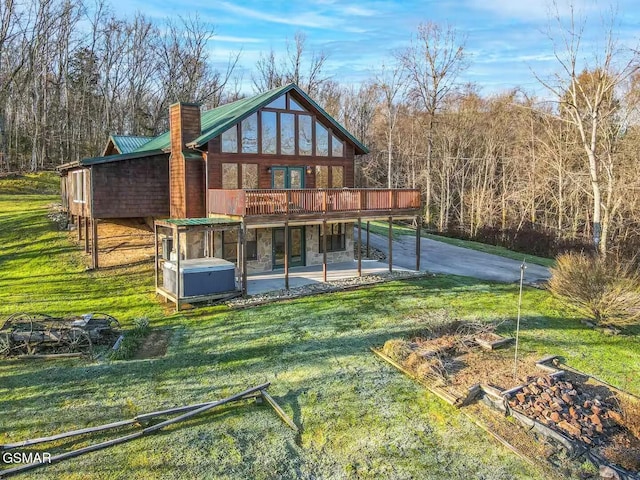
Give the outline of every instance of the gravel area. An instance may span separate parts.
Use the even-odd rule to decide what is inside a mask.
[[[283,300],[293,299],[307,296],[346,290],[402,279],[424,277],[433,275],[425,272],[405,271],[398,271],[390,273],[365,275],[361,277],[354,277],[341,280],[324,283],[311,284],[287,290],[282,289],[264,293],[245,298],[238,297],[225,303],[232,308],[244,308],[273,302]]]

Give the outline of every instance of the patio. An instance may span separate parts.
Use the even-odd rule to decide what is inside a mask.
[[[285,288],[285,277],[283,269],[274,271],[247,275],[247,295],[256,295]],[[323,283],[323,266],[319,265],[289,268],[289,289],[317,283]],[[327,281],[329,282],[358,276],[358,261],[327,264]],[[375,260],[366,260],[362,259],[362,275],[379,274],[386,273],[390,270],[388,263]],[[394,265],[392,271],[411,271]]]

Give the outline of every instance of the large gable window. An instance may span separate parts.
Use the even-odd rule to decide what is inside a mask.
[[[281,154],[286,155],[295,155],[295,115],[287,113],[280,113],[280,128],[281,150]]]
[[[258,151],[257,136],[258,138],[257,125],[257,115],[258,114],[254,113],[242,121],[241,125],[242,139],[242,153],[257,153]]]
[[[310,115],[298,115],[298,147],[299,155],[312,155],[313,146],[312,141],[312,130],[313,120]]]
[[[237,125],[235,125],[222,133],[221,137],[222,147],[222,153],[237,153],[238,149],[238,138]]]
[[[316,133],[316,156],[328,156],[328,148],[329,132],[320,122],[316,121],[315,127]]]
[[[307,110],[303,107],[295,100],[291,97],[290,98],[290,110],[292,110],[304,112]]]
[[[277,135],[276,112],[263,111],[261,115],[262,132],[261,133],[261,146],[263,154],[277,154]]]
[[[278,109],[282,109],[282,110],[286,109],[286,99],[285,95],[281,95],[281,96],[275,99],[265,107],[267,108]]]
[[[334,135],[332,135],[332,139],[331,143],[332,147],[332,156],[335,157],[343,157],[344,155],[344,147],[343,142],[338,139],[339,138]]]

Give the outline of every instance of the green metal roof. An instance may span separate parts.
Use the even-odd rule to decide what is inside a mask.
[[[295,84],[291,83],[258,95],[238,100],[201,113],[201,135],[187,145],[191,147],[199,147],[206,144],[209,140],[219,135],[235,124],[241,121],[280,96],[290,91],[294,91],[325,117],[335,129],[339,131],[355,145],[357,154],[369,153],[369,150]],[[80,161],[80,165],[85,166],[162,154],[170,149],[170,132],[168,131],[154,138],[112,135],[111,137],[122,153],[117,155],[89,158]]]
[[[110,138],[121,154],[125,154],[130,153],[136,150],[153,139],[155,137],[141,136],[115,135],[111,135]]]
[[[255,96],[239,100],[219,107],[203,113],[201,127],[202,134],[187,146],[198,147],[206,144],[209,140],[219,135],[235,124],[241,121],[283,94],[293,90],[316,109],[338,130],[356,146],[356,153],[361,154],[368,153],[369,150],[295,84],[292,83]]]
[[[120,154],[105,156],[87,158],[80,160],[79,164],[82,166],[88,166],[93,165],[113,162],[123,160],[147,157],[157,155],[167,155],[167,153],[162,150],[157,149],[141,152],[132,152],[125,154]]]

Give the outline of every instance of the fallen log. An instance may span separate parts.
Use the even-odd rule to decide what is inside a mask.
[[[82,448],[51,457],[47,460],[19,466],[0,471],[0,478],[5,478],[51,464],[92,452],[127,442],[162,429],[167,426],[183,421],[205,412],[215,407],[241,399],[255,392],[262,391],[269,387],[270,383],[260,385],[223,399],[203,404],[197,408],[172,419],[145,428],[139,431],[117,438]],[[179,407],[172,410],[176,413],[190,407]],[[139,417],[147,417],[151,414],[147,414]],[[157,416],[160,412],[152,412]]]

